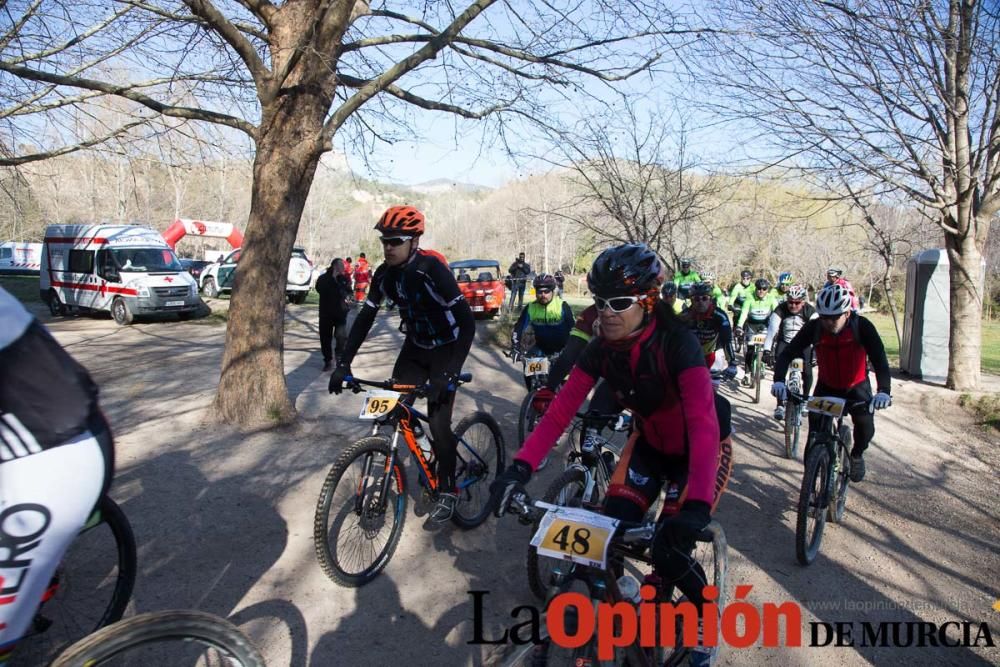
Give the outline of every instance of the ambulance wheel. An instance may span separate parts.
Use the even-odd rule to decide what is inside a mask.
[[[111,310],[113,318],[118,325],[125,326],[131,324],[133,320],[133,314],[125,300],[121,297],[116,297],[112,304]]]
[[[48,301],[48,306],[52,316],[62,316],[66,314],[66,309],[60,300],[56,291],[50,289]]]

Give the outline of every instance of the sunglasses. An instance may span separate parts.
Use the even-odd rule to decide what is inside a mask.
[[[801,300],[795,300],[789,299],[785,302],[790,306],[795,306],[802,305],[804,302]]]
[[[400,246],[404,243],[412,239],[412,236],[397,236],[395,237],[380,237],[380,241],[383,246],[396,247]]]
[[[695,302],[706,301],[710,301],[712,297],[708,296],[693,296],[695,297],[691,297],[691,300]]]
[[[550,288],[536,288],[536,294],[547,294],[552,293],[553,290]]]
[[[593,296],[595,304],[598,311],[603,311],[609,308],[612,312],[619,313],[624,312],[634,305],[642,301],[645,297],[635,296],[629,296],[615,297],[606,299],[601,297]]]
[[[819,315],[819,319],[824,320],[831,321],[835,321],[841,318],[845,314],[841,314],[829,315]]]

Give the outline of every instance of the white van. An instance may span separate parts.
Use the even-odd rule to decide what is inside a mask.
[[[42,252],[43,244],[26,242],[2,242],[0,246],[0,274],[37,275],[40,270],[40,259]]]
[[[158,232],[144,226],[96,224],[49,225],[46,230],[40,274],[40,294],[54,315],[63,314],[68,310],[87,311],[109,311],[118,324],[127,325],[138,315],[177,313],[181,319],[189,319],[201,305],[195,280],[181,265],[173,251]]]
[[[202,293],[211,298],[215,298],[221,293],[231,291],[237,266],[241,256],[241,248],[237,248],[223,258],[204,268],[200,276],[200,286]],[[292,252],[287,273],[286,296],[291,303],[300,304],[304,303],[310,290],[313,274],[313,263],[307,256],[303,247],[295,246]]]

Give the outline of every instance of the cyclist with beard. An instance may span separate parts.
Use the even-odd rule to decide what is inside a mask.
[[[450,426],[455,395],[455,383],[471,347],[475,333],[475,323],[471,309],[465,300],[449,267],[440,254],[419,248],[419,240],[425,229],[425,216],[412,206],[393,206],[385,212],[375,227],[380,234],[385,258],[372,277],[367,297],[350,330],[343,354],[329,381],[329,392],[338,394],[342,391],[344,378],[351,375],[351,363],[370,330],[383,298],[388,297],[398,306],[406,336],[395,363],[392,376],[396,383],[420,385],[429,381],[430,389],[427,395],[428,414],[438,475],[443,489],[431,514],[432,521],[445,522],[451,518],[458,498],[455,475],[457,446]]]

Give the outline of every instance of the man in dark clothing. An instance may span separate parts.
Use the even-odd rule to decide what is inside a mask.
[[[521,252],[518,257],[508,270],[512,283],[509,306],[513,309],[515,296],[517,299],[517,309],[523,308],[523,299],[527,280],[532,271],[530,266],[525,259],[525,253]]]
[[[323,372],[332,370],[334,352],[338,358],[342,355],[347,335],[347,326],[348,300],[350,296],[350,282],[344,272],[344,261],[338,258],[332,261],[330,267],[317,279],[316,290],[319,295],[319,330],[321,347],[324,360]],[[336,347],[331,351],[332,338],[336,338]]]

